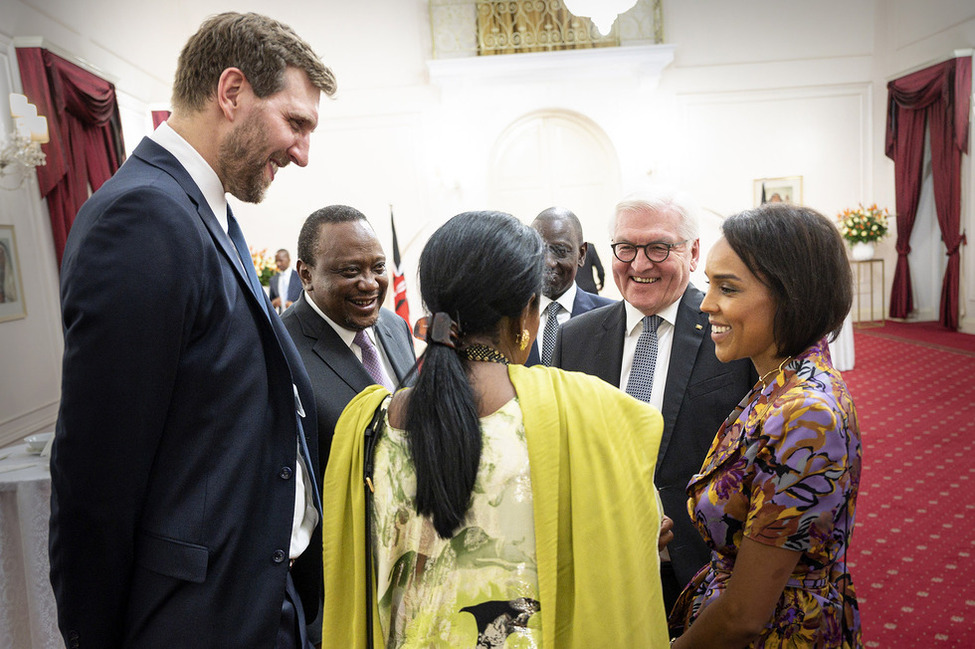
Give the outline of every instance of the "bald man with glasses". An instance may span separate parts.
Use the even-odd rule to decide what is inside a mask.
[[[612,276],[624,299],[620,303],[596,309],[564,323],[557,337],[551,365],[594,375],[659,408],[665,420],[655,475],[665,514],[674,521],[674,539],[665,550],[661,570],[666,604],[669,611],[682,589],[711,556],[687,513],[686,483],[699,470],[719,426],[758,379],[750,363],[739,361],[723,364],[716,359],[707,316],[699,308],[704,294],[690,283],[690,274],[698,265],[700,250],[697,222],[688,201],[673,193],[629,197],[614,208]]]
[[[558,330],[569,319],[583,314],[597,308],[615,303],[615,301],[584,290],[575,283],[577,273],[589,253],[588,244],[584,241],[581,224],[577,216],[570,210],[558,206],[545,209],[533,220],[531,227],[539,233],[546,245],[544,275],[541,299],[539,305],[540,314],[538,334],[525,365],[530,366],[538,364],[550,365]]]

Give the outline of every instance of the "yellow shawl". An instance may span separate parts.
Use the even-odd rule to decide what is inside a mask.
[[[530,462],[543,639],[543,648],[589,649],[593,647],[666,648],[669,641],[660,585],[657,545],[660,519],[653,478],[663,419],[655,409],[588,375],[539,366],[531,368],[511,364],[508,370],[522,409]],[[365,643],[365,597],[363,569],[365,559],[362,433],[388,391],[373,385],[350,402],[337,424],[324,481],[324,580],[323,647],[357,647]],[[383,648],[381,627],[374,598],[375,649]]]

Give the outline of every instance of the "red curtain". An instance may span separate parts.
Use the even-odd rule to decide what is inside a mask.
[[[114,85],[43,48],[17,48],[17,57],[24,93],[38,108],[38,113],[48,118],[50,142],[41,146],[47,157],[46,165],[36,168],[41,195],[47,199],[50,214],[55,251],[60,265],[65,243],[76,214],[89,195],[89,185],[94,192],[113,175],[124,159],[124,149],[119,112]]]
[[[888,84],[888,104],[886,142],[886,154],[895,162],[895,180],[897,233],[896,248],[898,256],[892,285],[890,316],[906,318],[914,308],[908,264],[909,242],[917,211],[921,185],[923,149],[926,125],[930,125],[934,193],[939,225],[949,258],[943,283],[938,321],[952,329],[958,329],[959,310],[960,246],[966,243],[965,235],[960,231],[961,195],[961,155],[967,151],[972,64],[972,57],[959,57],[895,80]]]
[[[151,113],[153,128],[154,129],[162,123],[167,120],[171,113],[170,111],[166,110],[152,110]]]

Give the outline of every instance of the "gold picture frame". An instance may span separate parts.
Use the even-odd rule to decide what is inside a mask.
[[[27,314],[15,234],[13,225],[0,225],[0,322],[24,318]]]
[[[754,200],[754,205],[758,206],[764,202],[776,202],[780,201],[799,205],[803,205],[802,190],[802,176],[792,176],[788,177],[766,178],[755,179],[753,184]]]

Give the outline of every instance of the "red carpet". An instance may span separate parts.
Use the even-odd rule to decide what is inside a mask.
[[[886,321],[882,327],[860,329],[859,333],[895,340],[914,342],[927,347],[963,351],[975,356],[975,335],[958,333],[947,328],[937,322],[900,322]]]
[[[856,367],[844,374],[858,407],[863,443],[863,468],[856,523],[849,560],[860,603],[865,646],[872,648],[975,648],[975,500],[971,495],[975,487],[975,357],[975,336],[949,332],[935,323],[889,324],[880,328],[855,330]]]

